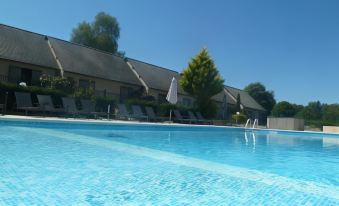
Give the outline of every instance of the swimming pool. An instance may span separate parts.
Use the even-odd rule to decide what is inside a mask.
[[[339,205],[339,136],[335,135],[273,131],[264,130],[248,131],[238,128],[126,124],[87,124],[67,122],[47,122],[0,120],[0,205],[206,205]]]

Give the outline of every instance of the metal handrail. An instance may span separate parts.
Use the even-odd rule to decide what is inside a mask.
[[[243,128],[247,128],[247,126],[251,127],[251,121],[252,123],[251,119],[248,119],[246,122],[245,127]]]
[[[255,119],[253,123],[252,129],[254,129],[257,124],[258,127],[258,119]]]

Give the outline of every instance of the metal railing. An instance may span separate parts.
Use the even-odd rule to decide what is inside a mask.
[[[255,119],[253,123],[252,129],[253,129],[257,126],[258,128],[258,119]]]
[[[247,119],[246,123],[244,127],[245,128],[251,127],[252,120],[251,119]]]
[[[254,119],[254,120],[252,125],[252,120],[249,118],[246,122],[245,126],[243,127],[245,128],[249,128],[256,129],[254,128],[258,127],[258,119]]]

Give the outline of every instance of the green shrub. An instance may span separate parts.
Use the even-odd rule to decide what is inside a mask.
[[[79,90],[75,92],[74,91],[73,97],[78,100],[82,99],[86,99],[93,100],[95,99],[94,94],[94,89],[91,87],[86,89],[84,88],[79,88]]]
[[[74,92],[74,81],[69,80],[63,77],[57,76],[53,76],[45,75],[45,74],[40,77],[40,81],[41,87],[52,89],[60,90],[66,93],[70,94]]]
[[[13,92],[26,92],[36,94],[42,94],[49,95],[53,94],[63,96],[68,94],[64,92],[64,91],[56,89],[46,88],[34,86],[29,86],[25,87],[17,85],[12,83],[8,83],[0,82],[0,89],[4,91]]]
[[[37,100],[35,96],[36,95],[40,94],[41,95],[50,95],[52,98],[54,104],[58,106],[62,105],[61,101],[61,97],[66,96],[68,94],[63,91],[55,89],[47,88],[32,86],[23,87],[12,83],[8,83],[0,82],[0,90],[4,92],[8,92],[7,107],[8,110],[14,109],[15,101],[14,91],[15,92],[25,92],[33,94],[33,103],[37,103]]]
[[[247,116],[243,113],[238,113],[240,114],[236,114],[232,115],[232,119],[233,123],[242,124],[246,122],[247,118]]]
[[[305,125],[315,128],[316,128],[322,129],[323,126],[339,126],[339,122],[335,121],[321,120],[305,120]]]

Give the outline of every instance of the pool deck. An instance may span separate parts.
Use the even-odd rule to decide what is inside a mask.
[[[71,123],[88,124],[97,124],[110,125],[123,124],[130,125],[128,124],[150,125],[157,125],[172,126],[193,127],[217,127],[238,128],[242,128],[240,127],[227,126],[213,125],[208,125],[186,124],[177,123],[165,122],[147,122],[130,120],[102,119],[97,119],[75,118],[70,118],[52,117],[32,116],[10,115],[2,115],[4,116],[0,116],[0,120],[15,121],[23,121],[44,122],[58,122],[62,123],[67,122]]]
[[[190,127],[201,127],[226,128],[241,129],[246,129],[241,127],[230,126],[212,125],[185,124],[166,122],[148,122],[132,121],[109,119],[100,119],[102,120],[94,119],[69,118],[53,117],[31,116],[9,115],[0,116],[0,120],[11,121],[21,121],[44,122],[48,122],[65,123],[65,122],[81,124],[89,124],[112,125],[123,124],[127,125],[132,124],[145,125],[145,126],[149,125],[153,126],[158,125],[167,126]],[[283,130],[277,129],[255,128],[246,128],[248,130],[257,131],[264,130],[262,131],[282,132],[286,132],[314,134],[331,135],[335,135],[339,137],[339,133],[329,132],[307,131]]]

